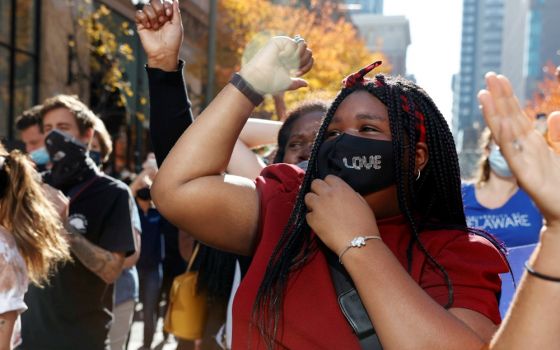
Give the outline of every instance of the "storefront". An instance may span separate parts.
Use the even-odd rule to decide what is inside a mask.
[[[7,139],[13,139],[15,135],[13,129],[14,117],[37,102],[38,98],[39,74],[39,58],[40,42],[39,38],[40,18],[40,0],[1,0],[0,5],[0,136]]]

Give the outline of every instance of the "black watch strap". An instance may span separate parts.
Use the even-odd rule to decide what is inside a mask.
[[[231,78],[229,82],[231,84],[234,86],[250,100],[253,105],[257,106],[262,103],[264,99],[262,95],[256,91],[254,89],[239,73],[234,73]]]

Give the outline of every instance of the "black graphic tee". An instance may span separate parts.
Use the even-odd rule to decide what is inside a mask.
[[[23,343],[20,349],[69,349],[94,350],[105,349],[108,330],[112,319],[113,293],[113,285],[108,285],[100,278],[81,263],[77,257],[73,255],[73,261],[61,266],[56,274],[50,279],[50,284],[41,289],[31,285],[25,299],[28,309],[22,316],[22,333]],[[73,228],[73,234],[82,234],[92,243],[111,252],[120,252],[128,256],[134,252],[134,241],[130,214],[132,205],[127,186],[123,183],[105,175],[100,176],[81,192],[71,203],[69,213],[69,223]]]

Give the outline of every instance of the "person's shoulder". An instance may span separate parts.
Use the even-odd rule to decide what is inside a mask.
[[[478,233],[472,230],[465,228],[450,228],[448,229],[428,230],[422,231],[421,238],[422,242],[427,246],[431,246],[431,251],[436,250],[436,255],[449,254],[460,256],[478,256],[482,261],[484,257],[498,258],[498,260],[504,260],[503,254],[500,251],[498,240],[492,240],[491,236],[482,232]]]
[[[10,232],[2,226],[0,224],[0,260],[8,261],[11,256],[13,252],[17,250],[14,239]]]
[[[106,189],[113,191],[126,193],[128,196],[129,190],[129,189],[127,185],[123,182],[117,179],[105,174],[100,174],[97,181],[100,186],[106,187]]]
[[[282,163],[278,163],[265,167],[256,181],[258,185],[263,185],[275,187],[275,190],[283,192],[290,192],[298,189],[304,177],[305,173],[302,169],[294,165]]]

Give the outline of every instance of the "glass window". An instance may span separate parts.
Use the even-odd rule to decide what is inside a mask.
[[[15,117],[25,109],[30,107],[36,102],[37,56],[36,50],[37,46],[36,29],[39,25],[37,15],[37,6],[38,0],[0,0],[0,137],[5,137],[13,140],[15,133],[13,127]],[[15,4],[15,8],[11,6]]]
[[[34,7],[35,1],[17,1],[16,14],[16,48],[29,52],[35,52],[35,11]]]
[[[18,115],[26,109],[31,107],[33,104],[33,85],[35,66],[33,58],[26,54],[17,53],[16,56],[15,83],[14,98],[14,115]]]
[[[11,19],[10,21],[11,13],[11,1],[2,0],[0,3],[0,43],[8,44],[10,41],[10,33]]]
[[[0,46],[0,136],[4,136],[7,135],[8,122],[9,104],[9,74],[10,70],[8,69],[9,61],[9,51],[5,48]]]

